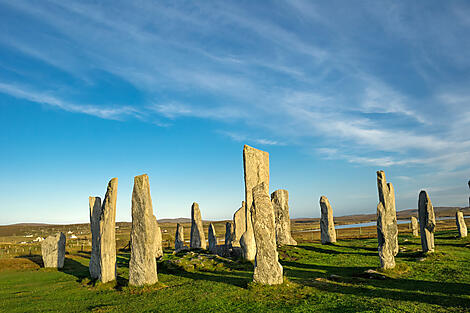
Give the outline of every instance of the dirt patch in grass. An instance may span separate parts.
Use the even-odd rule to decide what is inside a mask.
[[[19,271],[38,270],[41,266],[43,260],[39,257],[31,256],[33,257],[21,257],[0,259],[0,271]]]

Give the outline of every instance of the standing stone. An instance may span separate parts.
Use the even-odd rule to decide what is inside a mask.
[[[469,179],[468,183],[469,189],[470,187],[470,181]],[[469,198],[469,208],[470,206],[470,196]]]
[[[163,255],[162,235],[161,229],[158,224],[158,222],[156,219],[156,231],[155,245],[156,247],[155,252],[155,256],[158,260],[159,259],[164,256]]]
[[[233,233],[234,231],[234,236],[232,244],[235,247],[240,247],[240,241],[241,237],[246,230],[246,208],[245,201],[242,201],[242,205],[234,214],[233,218],[234,228]]]
[[[418,221],[416,217],[414,216],[412,216],[411,219],[411,223],[412,233],[414,237],[418,237],[419,236],[418,225]]]
[[[232,240],[233,236],[232,227],[232,223],[230,222],[226,222],[225,240],[224,247],[225,245],[225,250],[228,251],[232,248]]]
[[[51,235],[41,242],[41,249],[43,262],[45,268],[59,268],[57,269],[63,268],[64,264],[65,252],[66,238],[64,234],[61,232],[55,235]]]
[[[101,272],[98,278],[101,282],[105,283],[116,279],[116,250],[115,227],[116,206],[118,179],[114,178],[109,181],[106,194],[102,206],[99,224],[100,232],[100,268]]]
[[[90,257],[89,268],[90,275],[92,279],[98,279],[100,275],[100,217],[102,212],[101,201],[101,197],[89,197],[90,221],[91,232],[92,238],[92,248]]]
[[[456,223],[458,230],[460,239],[461,238],[463,238],[467,236],[467,227],[464,218],[463,212],[461,211],[457,211],[456,214]]]
[[[278,261],[278,255],[276,241],[276,236],[274,210],[269,196],[267,184],[261,183],[253,189],[253,228],[256,245],[256,254],[253,281],[262,284],[274,285],[283,283],[283,268]]]
[[[212,223],[210,223],[209,226],[208,235],[209,251],[212,251],[210,252],[215,253],[217,248],[217,239],[215,229]]]
[[[202,221],[201,214],[198,203],[194,202],[191,209],[191,223],[190,245],[190,249],[206,249],[206,242],[203,227]]]
[[[274,210],[275,220],[275,225],[276,241],[278,246],[289,245],[297,245],[297,242],[292,238],[291,231],[291,223],[289,213],[289,207],[288,202],[289,196],[287,190],[279,189],[281,190],[277,190],[271,194],[271,199]]]
[[[325,244],[336,243],[336,235],[333,217],[333,212],[331,206],[327,197],[322,195],[320,199],[321,215],[320,223],[321,235],[321,243]]]
[[[395,261],[394,256],[396,256],[398,252],[398,231],[396,214],[394,188],[392,184],[386,182],[385,173],[382,171],[377,171],[377,180],[379,200],[377,208],[377,221],[378,243],[378,249],[381,266],[384,269],[390,269],[395,267]]]
[[[132,196],[132,217],[131,240],[131,256],[129,264],[129,285],[140,286],[153,284],[158,281],[156,266],[156,236],[157,224],[155,216],[153,214],[152,201],[150,193],[149,177],[146,174],[134,177],[134,186]]]
[[[267,152],[256,149],[245,144],[243,151],[244,170],[245,190],[245,197],[246,209],[245,213],[246,225],[246,230],[240,240],[244,260],[253,261],[256,255],[256,245],[253,230],[253,223],[251,215],[252,214],[253,198],[253,188],[261,183],[265,184],[266,188],[269,193],[269,155]]]
[[[434,233],[436,225],[435,217],[433,207],[430,199],[426,191],[422,190],[419,195],[418,208],[420,229],[421,235],[421,241],[423,252],[434,252],[435,245],[434,244]]]
[[[179,251],[187,249],[187,248],[184,244],[184,229],[182,225],[178,223],[177,226],[175,237],[175,253],[178,253]]]

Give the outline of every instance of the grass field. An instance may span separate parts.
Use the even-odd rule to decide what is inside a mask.
[[[67,254],[64,268],[59,271],[42,268],[40,255],[0,258],[0,312],[202,312],[329,312],[333,311],[344,312],[368,311],[379,312],[461,312],[470,311],[470,239],[457,239],[455,230],[444,230],[436,234],[436,253],[426,256],[421,255],[419,238],[414,238],[406,233],[399,236],[400,252],[397,257],[397,268],[379,275],[369,275],[364,271],[378,267],[377,243],[375,238],[369,238],[341,240],[335,245],[322,245],[316,241],[306,241],[299,237],[299,246],[280,248],[279,253],[285,276],[285,284],[278,286],[260,286],[252,283],[253,264],[217,257],[209,254],[192,252],[173,256],[169,248],[162,260],[158,262],[159,284],[152,286],[139,288],[127,287],[129,253],[122,252],[118,254],[118,280],[116,284],[93,284],[89,279],[88,268],[89,252],[73,251]]]

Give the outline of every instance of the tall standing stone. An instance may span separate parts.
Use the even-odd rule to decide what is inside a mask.
[[[155,256],[158,260],[159,259],[162,257],[163,257],[163,251],[162,236],[162,232],[157,220],[156,221],[156,226],[155,251]]]
[[[191,209],[191,223],[190,246],[191,249],[206,249],[206,242],[204,233],[203,229],[203,225],[202,221],[201,214],[198,203],[194,202]]]
[[[280,189],[275,191],[271,194],[271,199],[274,210],[275,220],[276,241],[278,246],[289,245],[297,245],[297,242],[292,238],[291,231],[291,223],[289,213],[289,207],[288,202],[289,196],[287,190]]]
[[[321,243],[325,244],[336,243],[336,234],[333,217],[333,212],[331,206],[327,197],[322,195],[320,199],[321,217],[320,221],[321,239]]]
[[[465,222],[464,215],[462,211],[457,211],[456,214],[456,225],[458,229],[460,239],[461,238],[463,238],[467,236],[467,227]]]
[[[210,252],[215,253],[217,248],[217,239],[215,229],[212,223],[209,224],[208,237],[209,251],[212,251]]]
[[[233,236],[232,227],[232,223],[230,222],[226,222],[225,240],[224,244],[226,251],[227,251],[232,248],[232,240]]]
[[[180,224],[178,222],[175,237],[175,251],[176,253],[187,248],[184,244],[184,227]]]
[[[377,208],[377,221],[378,243],[378,249],[381,266],[384,269],[390,269],[395,267],[395,261],[394,257],[397,255],[399,247],[398,246],[398,231],[396,213],[394,189],[392,184],[386,182],[385,173],[382,171],[377,171],[377,180],[379,200]]]
[[[266,188],[269,193],[269,155],[267,152],[256,149],[245,144],[243,151],[244,170],[245,190],[245,197],[246,209],[245,213],[246,225],[246,230],[239,241],[242,249],[244,260],[253,261],[256,255],[256,245],[253,230],[252,212],[253,200],[253,188],[261,183],[265,184]]]
[[[131,257],[129,263],[129,285],[140,286],[153,284],[158,281],[155,256],[156,252],[156,239],[157,221],[153,214],[152,201],[150,192],[149,177],[145,174],[134,177],[134,186],[132,196],[132,217],[131,240]]]
[[[419,220],[421,236],[421,241],[423,252],[434,252],[435,245],[434,242],[434,233],[436,225],[435,216],[432,204],[430,199],[426,191],[422,190],[419,195],[418,206]]]
[[[98,279],[100,276],[100,217],[102,212],[101,201],[101,197],[89,197],[90,220],[90,224],[92,239],[92,248],[90,257],[89,268],[90,275],[92,279]]]
[[[256,254],[253,281],[262,284],[274,285],[283,283],[283,268],[278,261],[274,212],[273,206],[268,193],[268,187],[265,183],[261,183],[253,188],[253,228],[256,245]]]
[[[114,178],[109,181],[105,197],[103,201],[101,214],[99,223],[100,233],[100,268],[101,272],[98,278],[101,282],[105,283],[116,279],[116,250],[115,227],[116,206],[118,179]]]
[[[414,237],[418,237],[419,235],[419,231],[418,229],[419,227],[417,218],[414,216],[412,216],[411,219],[411,223],[412,233]]]
[[[233,218],[234,228],[233,233],[234,231],[234,236],[233,240],[232,245],[236,247],[240,247],[240,240],[243,234],[245,233],[246,229],[246,208],[245,201],[242,201],[242,205],[234,214]]]
[[[65,235],[61,232],[55,235],[51,235],[41,242],[41,249],[43,262],[45,268],[59,268],[57,269],[63,268],[64,264],[66,239]]]

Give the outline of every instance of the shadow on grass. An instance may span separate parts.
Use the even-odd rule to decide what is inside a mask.
[[[171,270],[161,269],[160,272],[177,276],[191,279],[196,280],[203,280],[233,285],[239,287],[243,288],[247,288],[248,284],[252,281],[252,274],[248,273],[244,274],[231,272],[227,276],[228,272],[219,272],[215,271],[207,272],[207,274],[203,272],[190,272],[182,270]]]
[[[33,254],[35,255],[24,255],[16,256],[15,258],[27,259],[31,261],[41,267],[45,266],[44,265],[41,255]]]
[[[65,273],[71,275],[75,276],[77,278],[77,282],[81,282],[84,278],[88,278],[89,276],[89,270],[88,266],[85,266],[79,262],[71,258],[65,258],[64,262],[64,266],[60,271]]]
[[[330,254],[354,254],[366,256],[373,256],[378,254],[376,253],[369,252],[349,251],[338,251],[333,249],[329,249],[326,247],[335,247],[332,245],[326,245],[321,247],[309,246],[297,246],[297,247],[305,250],[312,251],[319,253]],[[358,250],[369,250],[369,248],[365,247],[354,247],[335,245],[336,247],[347,248]]]

